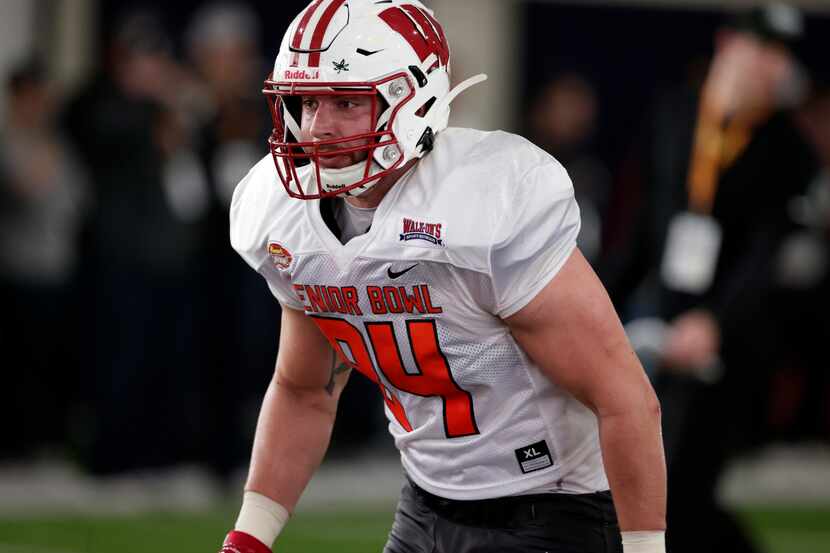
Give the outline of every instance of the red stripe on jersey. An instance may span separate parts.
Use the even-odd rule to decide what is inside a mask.
[[[346,0],[334,0],[328,7],[323,14],[315,29],[310,46],[311,51],[321,48],[325,35],[327,29],[337,10],[344,4]],[[320,52],[312,52],[309,56],[309,67],[318,67],[320,60]]]
[[[292,40],[291,47],[295,49],[300,49],[303,36],[307,26],[315,11],[324,0],[315,0],[306,10],[302,17]],[[295,52],[293,56],[291,66],[296,68],[299,64],[299,53]]]
[[[416,7],[411,5],[404,5],[400,7],[405,10],[417,23],[421,27],[422,33],[428,44],[430,51],[436,54],[442,65],[447,65],[449,58],[449,50],[443,36],[443,31],[439,34],[440,25],[432,18],[428,18],[428,14]]]

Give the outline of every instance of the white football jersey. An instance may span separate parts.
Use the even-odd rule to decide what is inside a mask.
[[[601,461],[596,418],[591,411],[541,373],[518,346],[502,319],[519,311],[554,277],[574,249],[581,222],[571,182],[564,168],[549,155],[517,135],[450,128],[437,136],[434,149],[394,186],[378,206],[370,230],[343,245],[327,226],[320,213],[320,202],[292,199],[283,190],[270,155],[257,164],[236,188],[231,210],[231,243],[248,264],[261,274],[283,307],[305,311],[315,321],[344,360],[379,384],[391,431],[408,475],[425,490],[443,497],[466,500],[520,494],[543,489],[564,493],[588,493],[609,488]]]

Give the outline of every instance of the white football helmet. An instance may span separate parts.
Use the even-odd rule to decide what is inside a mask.
[[[463,90],[487,78],[480,74],[450,90],[450,49],[442,28],[431,12],[417,0],[313,0],[293,21],[283,39],[273,70],[263,90],[271,110],[274,128],[268,143],[279,175],[290,197],[313,199],[341,194],[360,195],[381,178],[410,160],[421,157],[431,150],[435,135],[447,127],[451,101]],[[367,95],[381,97],[379,113],[373,108],[374,131],[319,141],[302,141],[300,130],[302,95]],[[366,150],[366,159],[346,168],[336,169],[321,167],[319,159]],[[310,166],[311,170],[297,172],[303,166]],[[354,141],[363,142],[363,146],[354,146]]]

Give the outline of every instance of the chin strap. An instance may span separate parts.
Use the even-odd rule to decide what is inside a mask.
[[[443,112],[457,96],[469,88],[484,81],[489,77],[485,74],[478,74],[463,81],[455,86],[430,109],[431,117],[430,116],[428,127],[432,127],[434,123],[435,118],[440,116]]]
[[[323,190],[327,192],[334,191],[347,185],[363,179],[365,175],[367,160],[364,160],[352,165],[338,169],[320,169],[320,176],[323,182],[320,184]],[[346,192],[346,195],[353,196],[358,196],[366,191],[376,184],[378,180],[374,180]],[[369,176],[377,174],[384,169],[373,159],[368,161],[370,165]]]

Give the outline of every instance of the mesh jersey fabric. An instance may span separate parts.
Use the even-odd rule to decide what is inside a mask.
[[[274,295],[285,308],[303,310],[316,320],[340,354],[382,387],[390,431],[400,452],[403,466],[415,483],[433,494],[454,499],[479,499],[518,494],[542,488],[565,493],[588,493],[609,488],[601,462],[596,418],[589,410],[540,372],[514,341],[503,319],[522,309],[555,276],[574,249],[580,224],[572,184],[562,165],[523,138],[507,133],[451,128],[437,136],[434,150],[389,191],[378,207],[370,231],[341,245],[321,219],[318,201],[293,200],[284,193],[270,157],[263,159],[238,185],[231,208],[231,243],[244,259],[265,278]],[[549,456],[523,466],[519,453],[542,441]]]

